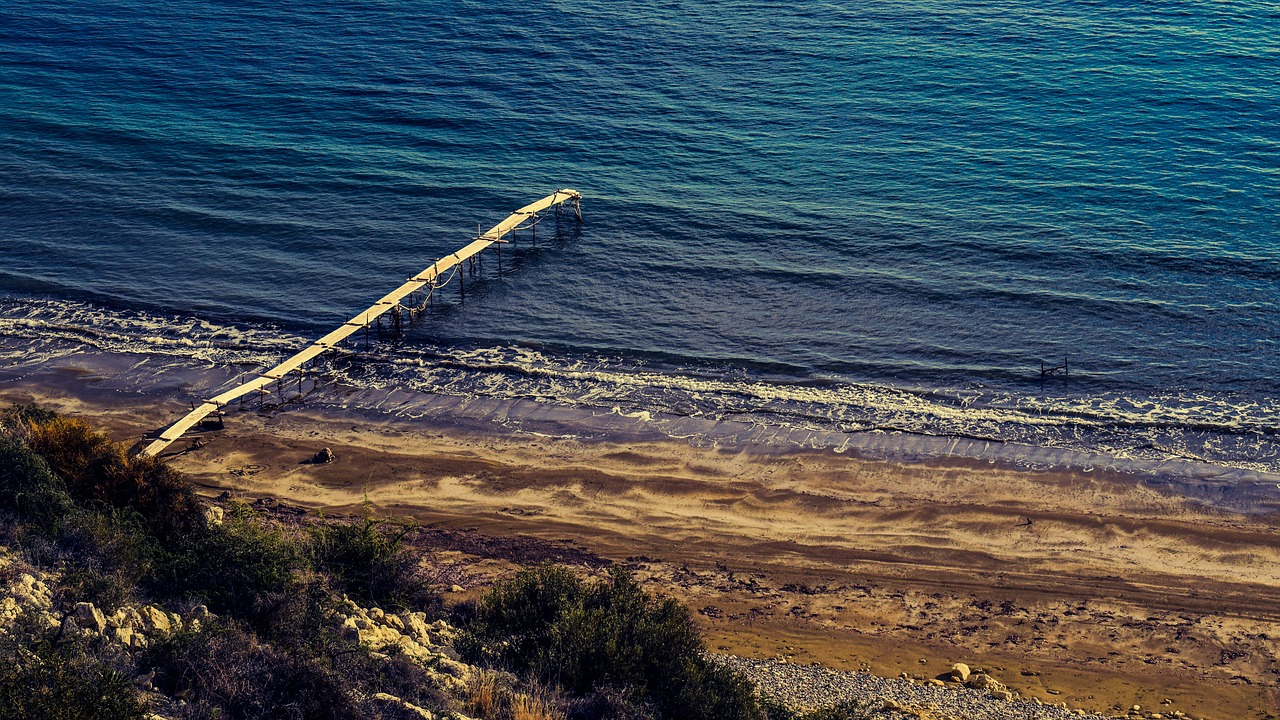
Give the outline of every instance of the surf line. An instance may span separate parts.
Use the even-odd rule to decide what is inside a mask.
[[[577,221],[581,221],[581,193],[571,189],[560,189],[550,195],[516,210],[501,222],[454,253],[438,260],[335,330],[316,340],[304,349],[272,368],[258,374],[255,378],[208,399],[196,406],[185,416],[161,430],[154,440],[138,451],[139,456],[156,456],[204,418],[232,402],[252,392],[262,391],[273,382],[280,384],[290,372],[299,371],[304,364],[335,348],[340,342],[363,328],[367,333],[371,323],[390,311],[394,328],[399,329],[402,313],[406,310],[415,315],[423,309],[435,290],[445,285],[461,271],[463,262],[470,263],[473,272],[479,254],[490,247],[496,247],[500,261],[503,236],[520,229],[534,228],[540,217],[537,213],[554,207],[558,215],[564,204],[573,209]],[[427,297],[422,307],[406,307],[401,304],[402,300],[428,285]],[[453,274],[442,283],[436,281],[452,268]],[[459,292],[464,294],[462,278],[459,274]]]

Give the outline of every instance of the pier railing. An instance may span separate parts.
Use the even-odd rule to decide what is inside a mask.
[[[457,274],[461,289],[463,263],[474,262],[483,251],[497,245],[500,253],[504,235],[534,225],[539,219],[538,213],[553,207],[559,212],[561,204],[572,208],[577,219],[581,220],[580,192],[569,189],[561,189],[544,198],[516,210],[501,222],[459,250],[435,262],[338,328],[318,339],[299,352],[273,367],[256,375],[253,379],[210,398],[193,408],[188,414],[162,430],[156,438],[139,451],[140,455],[155,456],[208,416],[244,396],[254,392],[262,391],[273,383],[281,383],[288,374],[300,370],[305,364],[331,350],[348,337],[375,322],[385,313],[391,312],[393,324],[398,328],[403,311],[416,313],[421,307],[404,307],[402,301],[427,287],[427,299]],[[438,279],[452,270],[452,274],[441,284]]]

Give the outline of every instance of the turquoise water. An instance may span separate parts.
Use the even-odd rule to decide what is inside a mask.
[[[584,192],[585,223],[541,226],[537,247],[524,241],[431,318],[376,348],[377,361],[344,371],[352,382],[468,397],[519,398],[586,410],[732,419],[818,430],[962,435],[1147,458],[1190,457],[1246,469],[1279,470],[1280,275],[1280,4],[1259,2],[707,3],[378,3],[16,2],[0,7],[0,331],[29,363],[75,349],[190,357],[209,364],[267,363],[339,322],[512,209],[563,186]],[[1071,379],[1042,381],[1038,367],[1070,357]]]

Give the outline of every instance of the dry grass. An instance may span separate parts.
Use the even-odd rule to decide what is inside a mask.
[[[500,695],[497,678],[492,672],[480,672],[472,675],[467,685],[466,692],[466,702],[469,712],[482,718],[497,718],[500,702]]]
[[[520,693],[513,698],[511,708],[511,720],[563,720],[564,716],[554,705],[541,697]]]
[[[544,692],[514,692],[512,688],[501,680],[496,673],[482,671],[472,675],[465,690],[465,704],[470,714],[486,720],[564,720],[565,716],[556,703]]]

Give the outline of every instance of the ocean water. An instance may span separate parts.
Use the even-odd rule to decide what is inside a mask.
[[[872,3],[663,2],[174,2],[10,0],[0,6],[0,344],[16,373],[87,352],[137,387],[185,398],[211,388],[166,381],[158,368],[203,367],[217,383],[287,356],[516,208],[563,186],[583,192],[584,222],[547,220],[468,281],[465,303],[450,293],[401,338],[379,337],[332,369],[348,388],[453,400],[531,403],[590,416],[718,422],[822,435],[960,438],[1160,462],[1186,459],[1226,470],[1280,473],[1280,3],[1271,2],[895,1]],[[1071,376],[1042,379],[1039,366],[1067,360]]]

